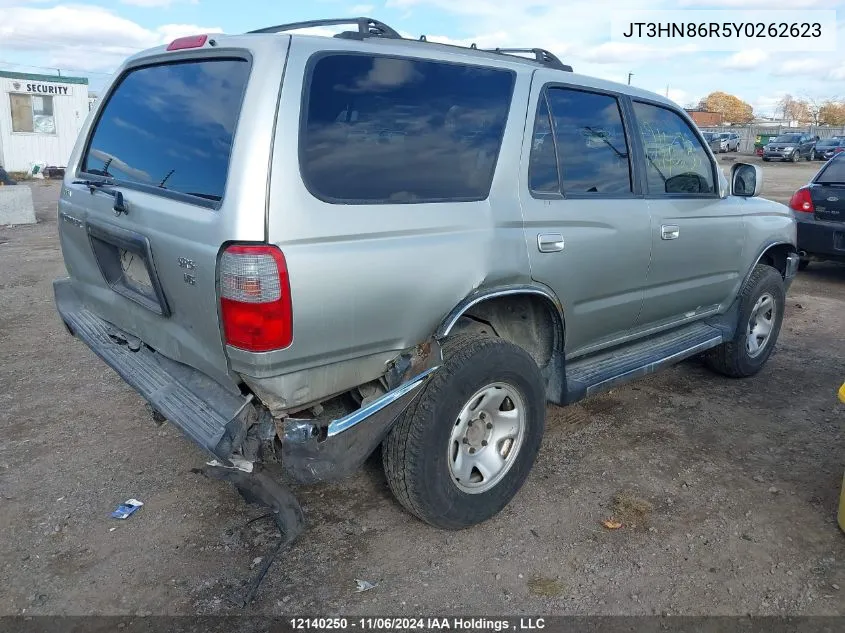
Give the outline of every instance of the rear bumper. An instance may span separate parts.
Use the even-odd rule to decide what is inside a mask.
[[[826,259],[845,260],[845,223],[838,223],[813,220],[797,220],[797,237],[798,249],[808,255]]]
[[[420,362],[408,361],[401,374],[404,378],[398,386],[359,410],[334,420],[270,419],[269,413],[259,414],[250,395],[234,394],[199,371],[167,358],[87,309],[75,291],[72,280],[61,279],[54,282],[54,292],[57,309],[68,330],[82,341],[156,409],[213,458],[225,465],[241,468],[244,462],[280,460],[285,470],[298,482],[305,483],[341,478],[357,470],[383,440],[396,418],[411,402],[438,367],[442,358],[439,347],[433,342],[427,348],[428,352]],[[281,455],[278,454],[277,437],[281,439]]]
[[[69,331],[82,341],[156,409],[210,455],[228,465],[234,446],[243,435],[244,418],[251,398],[233,393],[199,371],[163,356],[130,335],[102,319],[86,308],[76,292],[71,279],[62,279],[54,281],[54,293],[57,310]]]

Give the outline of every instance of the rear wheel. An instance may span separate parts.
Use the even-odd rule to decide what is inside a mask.
[[[740,294],[739,319],[735,334],[732,339],[705,353],[704,358],[706,365],[719,373],[732,377],[747,377],[758,373],[772,353],[778,337],[784,313],[785,299],[783,279],[777,270],[769,266],[760,264],[756,266]]]
[[[809,160],[814,161],[817,159],[816,153],[814,149],[811,151]]]
[[[502,339],[484,335],[463,335],[444,345],[444,363],[423,388],[422,392],[397,421],[383,444],[383,464],[389,486],[400,503],[418,518],[440,528],[461,529],[483,522],[503,509],[522,486],[536,458],[544,431],[545,403],[544,383],[536,363],[523,349]]]

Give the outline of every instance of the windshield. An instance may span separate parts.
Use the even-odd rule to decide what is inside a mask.
[[[771,142],[778,143],[797,143],[800,139],[800,135],[796,134],[786,134],[777,137]]]
[[[708,141],[712,140],[714,136],[713,133],[705,132],[701,134],[705,140]]]
[[[228,172],[230,152],[249,71],[249,62],[241,59],[205,59],[148,66],[130,70],[113,92],[104,106],[90,140],[81,168],[83,172],[112,178],[120,184],[133,185],[148,191],[165,190],[213,201],[222,200]]]

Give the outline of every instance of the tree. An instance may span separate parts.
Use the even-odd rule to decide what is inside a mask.
[[[840,126],[845,126],[845,102],[829,100],[820,106],[819,113],[819,123],[823,125]]]
[[[794,98],[791,94],[787,94],[782,97],[778,103],[778,110],[781,114],[782,119],[786,121],[790,121],[807,122],[811,120],[808,104],[804,101]]]
[[[719,91],[711,93],[701,100],[699,107],[707,111],[720,113],[724,118],[725,122],[739,124],[743,124],[751,122],[754,118],[752,106],[733,95]]]

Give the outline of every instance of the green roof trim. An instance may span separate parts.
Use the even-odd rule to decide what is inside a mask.
[[[32,81],[52,82],[74,84],[80,84],[87,85],[89,82],[88,78],[82,77],[37,74],[13,72],[0,70],[0,78],[16,79]]]

